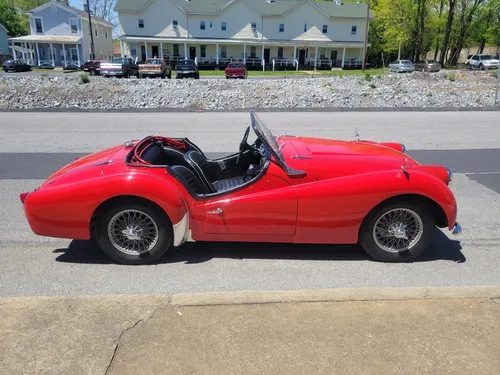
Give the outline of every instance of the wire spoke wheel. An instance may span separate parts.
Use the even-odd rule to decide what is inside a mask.
[[[159,238],[159,229],[154,219],[145,212],[135,209],[128,209],[117,212],[110,220],[107,228],[108,236],[111,243],[117,250],[129,255],[137,255],[147,253],[153,249],[157,243]]]
[[[397,208],[386,212],[381,215],[376,222],[373,228],[373,238],[378,247],[386,251],[395,253],[412,249],[418,243],[422,236],[424,231],[424,226],[421,217],[413,210],[406,208]]]

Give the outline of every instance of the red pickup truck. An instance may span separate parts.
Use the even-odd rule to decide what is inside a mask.
[[[235,63],[229,63],[227,67],[225,69],[225,73],[226,79],[233,78],[239,78],[246,79],[248,74],[246,66],[244,63],[239,63],[233,62]]]

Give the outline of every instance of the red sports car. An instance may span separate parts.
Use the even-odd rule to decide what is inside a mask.
[[[405,261],[421,255],[432,240],[435,226],[459,232],[456,201],[448,186],[452,178],[451,170],[438,165],[421,165],[406,154],[401,143],[379,143],[359,140],[345,141],[294,136],[274,136],[252,112],[251,125],[257,137],[254,143],[248,144],[250,125],[246,130],[237,153],[217,159],[210,159],[189,139],[151,136],[97,152],[76,160],[53,174],[36,190],[20,195],[30,227],[37,235],[74,239],[90,239],[93,231],[102,250],[117,262],[125,264],[145,264],[155,262],[173,246],[179,246],[188,241],[268,242],[322,244],[360,244],[369,255],[380,261]]]

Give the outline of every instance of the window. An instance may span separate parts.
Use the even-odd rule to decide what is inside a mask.
[[[307,24],[304,24],[304,32],[307,32]]]
[[[284,24],[279,24],[279,32],[284,32]]]
[[[78,28],[77,19],[70,19],[70,23],[71,31],[72,34],[77,34],[78,32]]]
[[[200,53],[202,58],[205,58],[206,56],[206,47],[208,46],[204,45],[201,45],[200,48]]]
[[[279,47],[278,50],[278,58],[283,58],[283,47]]]
[[[227,56],[227,50],[225,45],[224,45],[222,46],[221,47],[221,56],[219,57],[223,58],[226,58]]]
[[[178,27],[178,21],[177,20],[173,20],[173,29],[177,29]]]
[[[212,28],[212,21],[210,21],[210,28]]]
[[[3,55],[3,50],[4,49],[0,48],[0,55]]]
[[[251,27],[252,31],[256,31],[256,24],[254,21],[251,25]]]
[[[173,55],[175,56],[179,56],[179,44],[174,44],[173,47]]]
[[[201,30],[205,30],[205,21],[200,21],[200,28]]]
[[[352,26],[351,29],[351,34],[353,35],[357,33],[357,26]]]
[[[107,40],[108,36],[108,30],[106,27],[105,32],[105,37]]]
[[[256,46],[251,46],[251,50],[250,57],[255,58],[256,56]]]
[[[143,19],[139,19],[138,22],[139,29],[140,28],[144,28],[144,21]]]
[[[221,29],[222,31],[226,31],[227,25],[226,27],[226,22],[224,21],[222,22],[221,23]]]
[[[131,43],[130,46],[130,52],[131,56],[135,58],[137,55],[136,43]]]
[[[322,29],[322,33],[326,34],[328,29],[328,26],[327,25],[323,25]]]
[[[42,18],[35,18],[35,23],[36,33],[43,33],[43,29]]]

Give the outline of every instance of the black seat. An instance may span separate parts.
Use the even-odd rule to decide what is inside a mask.
[[[232,190],[232,189],[244,184],[246,182],[245,180],[245,176],[238,176],[236,177],[228,178],[213,182],[212,184],[216,190],[218,192],[228,190]]]
[[[209,191],[192,170],[180,165],[175,165],[168,168],[169,173],[173,175],[188,191],[193,197],[199,197],[213,191]]]

